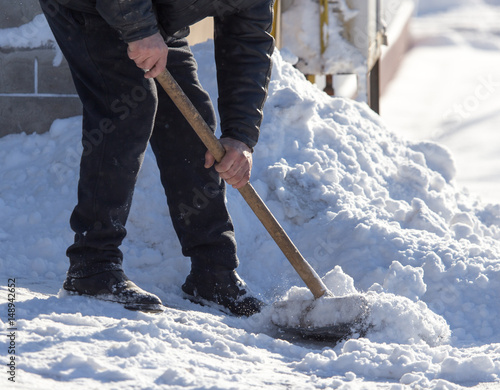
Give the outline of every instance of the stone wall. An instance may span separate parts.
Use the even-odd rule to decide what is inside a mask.
[[[81,114],[81,104],[74,89],[67,63],[63,60],[54,60],[57,54],[56,49],[49,47],[27,47],[32,39],[37,33],[37,25],[33,23],[30,29],[23,31],[15,28],[31,23],[34,17],[42,12],[37,0],[0,0],[0,7],[2,11],[0,18],[0,33],[4,38],[0,47],[0,136],[12,133],[24,132],[29,133],[47,131],[54,120]]]
[[[80,115],[82,110],[80,101],[77,97],[66,61],[60,55],[54,47],[25,47],[33,38],[38,33],[37,29],[47,28],[33,22],[34,17],[42,13],[38,0],[0,0],[0,33],[4,38],[0,47],[0,137],[8,134],[24,132],[28,133],[48,131],[54,119]],[[190,44],[201,42],[213,36],[213,27],[211,19],[207,19],[192,27],[189,39]],[[28,24],[31,28],[21,31],[16,28]]]

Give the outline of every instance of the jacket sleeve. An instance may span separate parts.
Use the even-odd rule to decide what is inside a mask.
[[[270,33],[272,27],[273,13],[273,0],[264,0],[258,2],[249,9],[243,10],[228,16],[214,18],[215,33],[214,37],[215,45],[215,57],[217,68],[218,94],[218,107],[221,125],[222,137],[229,137],[242,141],[251,148],[255,146],[258,140],[263,114],[263,108],[266,97],[271,71],[271,57],[274,47],[274,40]]]
[[[105,19],[108,24],[118,31],[122,39],[126,42],[130,42],[142,39],[155,34],[158,30],[156,18],[151,0],[96,0],[96,8],[100,15]]]

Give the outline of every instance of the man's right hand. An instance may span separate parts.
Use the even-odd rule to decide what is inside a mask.
[[[145,77],[148,78],[153,78],[159,75],[166,67],[168,51],[168,48],[163,38],[159,32],[153,35],[134,42],[128,43],[128,50],[127,50],[129,58],[133,60],[140,69],[146,70]]]

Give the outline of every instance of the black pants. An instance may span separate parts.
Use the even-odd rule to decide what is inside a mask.
[[[233,226],[225,205],[225,185],[214,169],[205,169],[203,165],[206,148],[163,90],[154,80],[146,80],[143,73],[127,55],[127,45],[119,39],[118,34],[100,16],[70,10],[50,0],[39,0],[56,39],[69,65],[77,91],[83,104],[83,150],[78,188],[78,202],[71,216],[70,224],[75,233],[75,242],[66,250],[70,261],[68,276],[83,277],[107,270],[121,269],[123,256],[119,248],[126,234],[125,224],[130,210],[135,183],[149,141],[156,157],[166,195],[171,218],[185,256],[191,257],[193,268],[208,268],[218,266],[233,269],[238,265]],[[208,95],[201,86],[196,75],[197,65],[184,37],[165,37],[169,49],[167,67],[211,127],[215,130],[215,116],[213,107]]]

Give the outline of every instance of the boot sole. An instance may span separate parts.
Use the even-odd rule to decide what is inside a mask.
[[[82,296],[96,299],[102,301],[116,303],[123,305],[124,308],[133,311],[138,311],[150,313],[160,313],[165,311],[165,306],[158,304],[154,304],[134,303],[124,302],[116,299],[112,299],[113,295],[93,295],[83,294],[76,291],[64,289],[65,292],[72,296]]]
[[[261,311],[250,313],[237,313],[233,312],[228,308],[222,305],[197,296],[194,296],[183,292],[183,298],[188,300],[193,303],[213,309],[215,309],[221,312],[230,316],[241,318],[242,317],[249,317],[260,312]],[[265,305],[260,308],[262,309]]]
[[[203,307],[207,307],[208,308],[217,310],[225,314],[232,316],[237,316],[225,307],[212,301],[207,300],[198,296],[194,296],[183,292],[182,297],[187,300],[195,304],[197,304]]]

